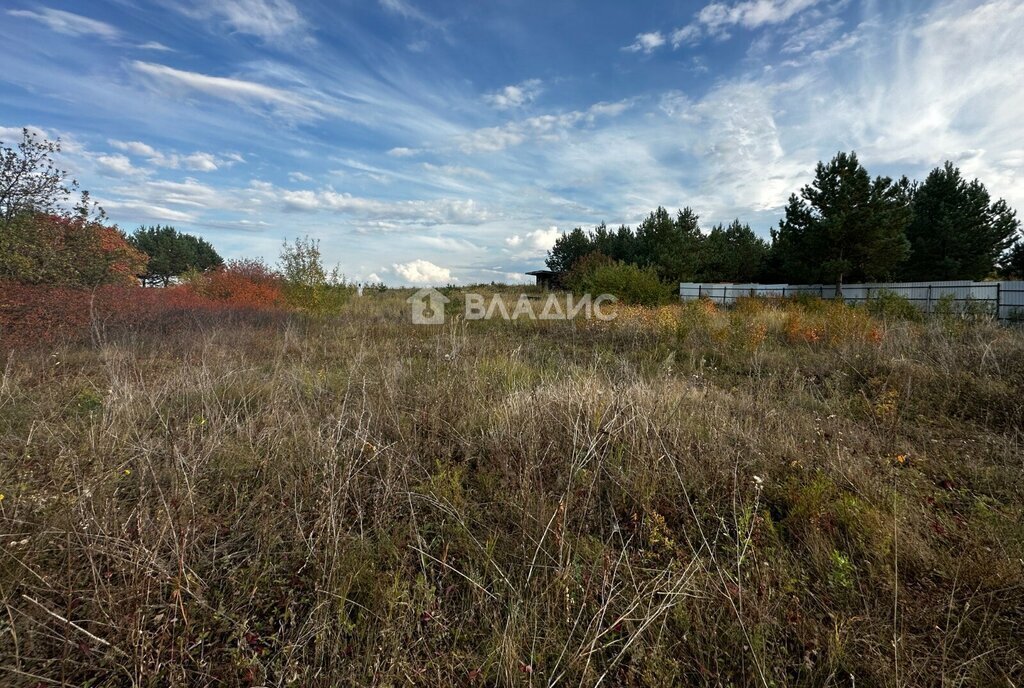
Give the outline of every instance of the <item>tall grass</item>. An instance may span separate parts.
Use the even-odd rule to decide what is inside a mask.
[[[403,294],[367,294],[349,301],[338,318],[193,319],[168,329],[111,331],[94,343],[11,351],[0,379],[0,679],[4,685],[710,685],[1019,685],[1024,669],[1024,463],[1021,448],[1024,335],[984,323],[885,321],[840,304],[747,302],[728,312],[703,303],[654,309],[623,307],[613,322],[453,321],[439,328],[409,325]]]

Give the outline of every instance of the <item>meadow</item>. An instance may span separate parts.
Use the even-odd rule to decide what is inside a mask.
[[[923,321],[822,301],[743,301],[730,311],[702,302],[654,307],[620,306],[614,321],[452,320],[441,326],[412,326],[401,289],[355,295],[332,317],[240,309],[165,312],[93,327],[83,338],[19,344],[5,352],[0,393],[0,684],[14,686],[440,686],[1022,686],[1024,675],[1024,332],[979,318],[944,317]]]

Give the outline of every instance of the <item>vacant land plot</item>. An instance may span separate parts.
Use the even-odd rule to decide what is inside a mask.
[[[355,297],[337,319],[305,320],[292,316],[175,318],[174,327],[95,332],[91,343],[10,352],[0,384],[0,679],[2,685],[500,685],[1021,686],[1024,675],[1024,335],[1012,329],[951,318],[922,323],[880,319],[841,304],[748,301],[725,313],[706,303],[621,310],[614,322],[454,321],[439,327],[412,326],[403,293]]]

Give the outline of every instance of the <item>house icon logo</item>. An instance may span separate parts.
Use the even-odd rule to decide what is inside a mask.
[[[413,324],[422,325],[436,325],[443,324],[445,319],[444,306],[451,301],[437,290],[432,288],[425,288],[419,290],[406,300],[411,306],[411,317]]]

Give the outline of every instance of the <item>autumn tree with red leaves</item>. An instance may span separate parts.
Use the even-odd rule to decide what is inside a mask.
[[[104,225],[105,215],[101,208],[90,199],[88,192],[82,192],[77,201],[72,201],[72,193],[78,189],[78,183],[56,164],[54,157],[61,150],[59,141],[48,141],[24,128],[21,142],[12,148],[0,144],[0,278],[26,284],[49,284],[92,287],[102,284],[134,284],[136,275],[144,270],[149,257],[130,246],[119,229]]]

